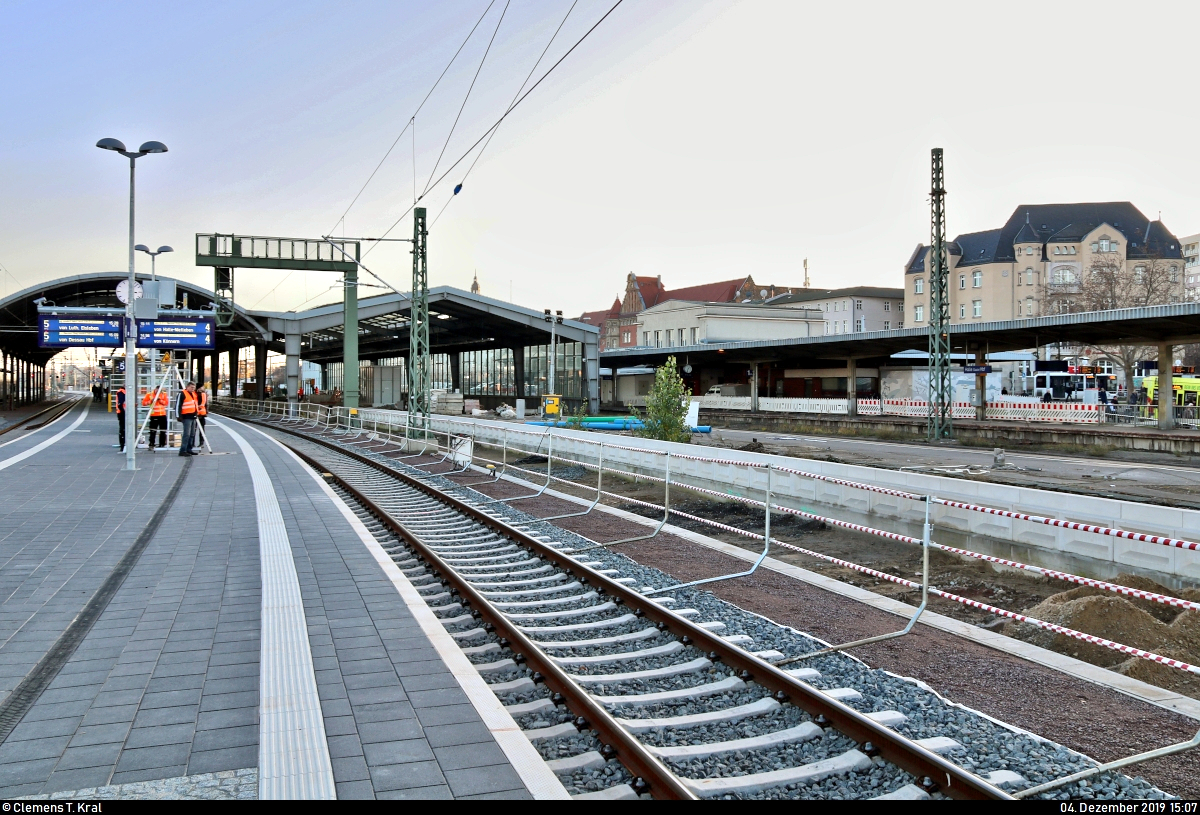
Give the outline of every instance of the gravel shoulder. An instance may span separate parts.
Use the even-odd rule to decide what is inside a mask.
[[[855,655],[872,666],[926,682],[945,697],[1104,761],[1191,738],[1198,724],[1182,716],[919,624],[913,635],[855,650]],[[886,633],[898,629],[898,618],[773,572],[763,571],[750,578],[706,586],[723,600],[833,643]],[[624,554],[684,581],[714,576],[745,568],[741,562],[667,534],[619,547]],[[1131,768],[1151,782],[1184,798],[1200,798],[1200,754],[1191,752]],[[600,541],[646,534],[645,528],[602,512],[558,521],[560,527]],[[1025,608],[1059,592],[1063,586],[1045,584],[1044,591],[988,581],[973,562],[961,581],[973,580],[994,593],[988,600],[1010,608]],[[861,563],[864,546],[840,532],[802,529],[795,539],[807,548],[837,554],[825,546],[845,546],[847,555]],[[513,505],[538,517],[579,511],[578,505],[542,496]],[[474,485],[479,490],[495,497],[528,494],[528,489],[506,483]],[[908,577],[919,571],[919,556],[911,562],[897,550],[891,571]],[[949,587],[951,581],[940,578],[944,564],[935,559],[934,572],[939,584]],[[795,562],[816,572],[813,559],[797,556]],[[642,485],[631,485],[631,492],[657,492]],[[839,569],[829,575],[843,580],[846,570]],[[1012,594],[1011,598],[995,596],[998,589]],[[742,546],[753,543],[734,537]],[[477,481],[477,475],[462,480]]]

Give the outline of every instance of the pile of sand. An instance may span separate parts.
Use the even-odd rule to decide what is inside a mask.
[[[1089,587],[1079,587],[1052,596],[1024,611],[1025,615],[1192,664],[1200,664],[1200,612],[1135,599]],[[1164,688],[1200,698],[1200,676],[1183,671],[1027,624],[1013,621],[1005,625],[1004,634],[1092,663]],[[1200,602],[1200,589],[1174,591],[1143,577],[1122,574],[1110,582],[1134,588]]]

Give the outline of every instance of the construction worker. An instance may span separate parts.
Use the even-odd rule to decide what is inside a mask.
[[[117,391],[116,413],[118,424],[119,447],[121,453],[124,453],[125,443],[125,419],[126,391],[123,385]]]
[[[197,415],[199,424],[202,429],[202,434],[197,434],[196,444],[202,447],[203,443],[207,441],[206,423],[209,401],[209,394],[205,388],[202,386],[197,389]]]
[[[159,388],[156,393],[149,393],[143,388],[142,406],[151,406],[149,422],[149,434],[148,445],[151,452],[157,447],[165,448],[167,444],[166,430],[167,426],[167,412],[169,405],[169,396]],[[158,443],[156,444],[156,434]]]
[[[179,395],[175,407],[177,417],[182,424],[180,456],[197,455],[192,450],[198,407],[198,402],[194,381],[189,381]]]

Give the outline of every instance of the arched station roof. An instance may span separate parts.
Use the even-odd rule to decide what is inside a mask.
[[[63,307],[94,307],[111,308],[113,315],[124,314],[125,308],[116,297],[115,290],[118,283],[128,278],[128,272],[96,272],[69,276],[41,283],[0,299],[0,348],[12,355],[41,366],[58,353],[59,349],[40,349],[37,344],[38,310],[35,300],[45,297],[47,305]],[[269,338],[265,322],[255,317],[244,309],[235,306],[234,320],[228,328],[219,328],[217,332],[217,351],[227,351]],[[189,309],[208,309],[215,298],[213,292],[188,282],[160,275],[158,280],[175,280],[177,295],[176,307],[182,308],[185,293]],[[138,280],[145,282],[149,276],[139,274]]]

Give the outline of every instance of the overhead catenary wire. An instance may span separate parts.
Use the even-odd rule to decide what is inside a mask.
[[[408,122],[398,135],[383,157],[354,197],[339,220],[343,220],[373,179],[410,126],[413,128],[414,160],[414,200],[415,196],[415,117],[419,113],[438,86],[463,49],[494,4],[496,0],[491,0],[451,59],[413,113]],[[336,229],[337,221],[333,229],[329,230],[330,234]]]
[[[429,184],[437,170],[438,165],[443,157],[471,94],[488,56],[510,4],[510,0],[506,0],[506,3],[483,55],[465,95],[462,103],[437,159],[427,180],[423,193],[428,191]]]
[[[524,93],[449,167],[428,188],[433,189],[439,184],[481,144],[514,110],[538,88],[546,78],[558,68],[625,0],[617,0],[591,27]],[[406,209],[380,237],[385,237],[399,225],[412,211],[416,204]],[[364,253],[364,257],[376,247],[372,246]]]
[[[539,66],[578,3],[578,0],[573,0],[566,13],[527,75],[515,94],[507,110],[511,109]],[[460,184],[464,184],[497,132],[498,128],[493,130],[462,177]],[[457,186],[456,193],[448,199],[431,223],[431,227],[435,225],[457,195]]]

